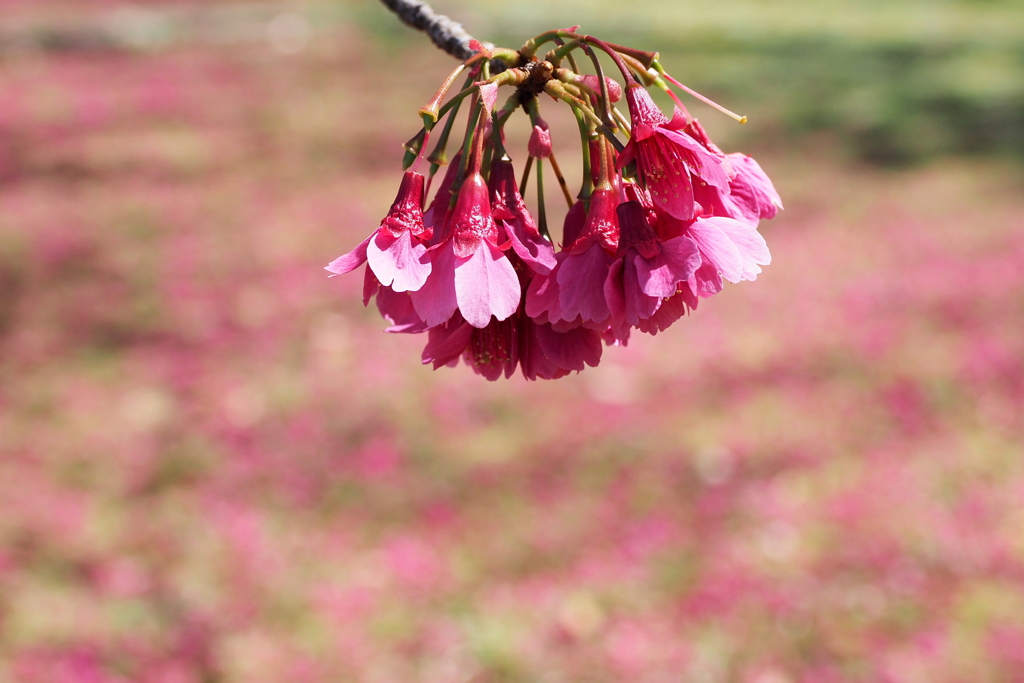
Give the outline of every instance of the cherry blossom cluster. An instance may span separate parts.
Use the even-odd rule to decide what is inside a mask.
[[[740,153],[724,154],[683,106],[672,85],[742,121],[746,121],[687,88],[663,70],[657,54],[609,44],[571,29],[543,33],[517,50],[472,45],[477,52],[456,69],[420,113],[425,125],[406,145],[405,173],[395,200],[379,227],[354,249],[326,266],[334,274],[347,273],[365,264],[363,304],[373,299],[394,333],[428,333],[422,361],[436,367],[456,365],[460,358],[488,380],[511,376],[518,367],[527,379],[554,379],[599,363],[604,345],[625,345],[633,329],[656,335],[723,288],[723,281],[753,280],[771,257],[757,226],[760,219],[773,217],[781,206],[779,195],[756,161]],[[552,148],[550,129],[540,114],[541,94],[568,105],[579,122],[584,180],[575,200],[568,192]],[[533,124],[526,163],[518,180],[502,134],[507,119],[521,108]],[[547,228],[543,176],[545,163],[551,167],[569,206],[557,248]],[[466,100],[470,103],[465,139],[449,161],[447,147],[457,112]],[[649,86],[665,91],[675,104],[671,118],[665,115],[648,92]],[[535,218],[522,198],[533,173],[538,207]],[[598,53],[612,58],[624,82],[605,76]],[[581,73],[575,57],[586,56],[597,73]],[[438,170],[447,165],[428,206],[426,196]],[[455,81],[465,73],[463,89],[445,101]],[[437,142],[428,156],[427,143],[443,119]],[[512,88],[508,101],[496,106],[501,87]],[[540,45],[553,44],[543,59],[536,56]],[[430,165],[427,174],[417,172],[424,157]],[[629,118],[619,108],[624,97]]]

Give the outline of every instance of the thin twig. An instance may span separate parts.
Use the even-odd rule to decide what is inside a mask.
[[[438,14],[426,3],[419,0],[380,0],[406,24],[425,32],[436,46],[455,58],[463,61],[472,57],[476,52],[470,48],[470,42],[474,40],[464,29],[462,25],[443,15]]]

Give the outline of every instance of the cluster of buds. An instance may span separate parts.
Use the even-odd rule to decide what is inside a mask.
[[[741,121],[746,120],[698,95],[665,72],[656,54],[611,44],[576,32],[577,27],[543,33],[516,50],[473,46],[477,54],[459,65],[420,113],[425,125],[406,145],[405,174],[393,205],[377,229],[358,246],[326,267],[334,274],[347,273],[365,263],[364,306],[373,298],[393,333],[428,333],[422,361],[437,367],[457,364],[460,358],[489,380],[511,376],[519,367],[526,379],[554,379],[599,363],[604,345],[625,345],[632,329],[656,335],[723,288],[723,281],[753,280],[771,257],[757,226],[760,219],[773,217],[782,204],[770,181],[755,161],[744,154],[726,154],[713,144],[673,91],[673,85]],[[552,150],[550,130],[538,111],[541,93],[570,106],[578,124],[582,144],[583,182],[575,201],[569,193]],[[504,143],[503,126],[520,107],[531,118],[532,129],[525,166],[519,183]],[[543,176],[545,162],[554,173],[569,206],[557,252],[547,228]],[[465,101],[470,102],[466,138],[449,162],[446,151],[455,116]],[[652,100],[647,87],[662,88],[676,104],[671,119]],[[533,170],[539,207],[535,219],[522,199]],[[623,84],[605,76],[597,52],[609,55],[622,75]],[[429,205],[424,202],[437,170],[448,164]],[[597,73],[582,74],[574,56],[586,56]],[[438,122],[445,121],[431,154],[425,152]],[[501,108],[495,108],[500,87],[513,89]],[[464,88],[446,100],[453,85],[465,73]],[[552,47],[541,60],[536,53],[545,43]],[[615,105],[625,97],[628,119]],[[418,171],[424,157],[430,166],[425,176]]]

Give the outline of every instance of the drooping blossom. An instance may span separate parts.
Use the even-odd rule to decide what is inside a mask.
[[[723,153],[678,99],[669,119],[614,54],[624,78],[631,122],[624,140],[607,120],[606,104],[621,100],[623,86],[602,74],[573,73],[579,62],[565,59],[572,70],[546,60],[512,63],[490,75],[478,58],[491,55],[477,44],[477,62],[470,70],[470,85],[441,105],[463,67],[455,70],[421,112],[426,125],[406,146],[405,164],[415,170],[424,159],[443,162],[453,121],[450,117],[428,158],[424,144],[440,119],[454,115],[461,97],[472,96],[464,164],[456,153],[424,212],[424,178],[410,171],[382,226],[355,249],[329,265],[333,273],[347,272],[364,263],[363,304],[373,299],[392,333],[428,333],[422,361],[436,367],[464,362],[489,380],[511,376],[518,367],[526,379],[554,379],[599,363],[604,345],[625,346],[633,329],[657,335],[730,282],[754,280],[771,257],[757,227],[760,219],[773,217],[783,204],[762,168],[747,155]],[[539,161],[547,158],[564,192],[565,180],[553,154],[550,128],[540,114],[539,92],[573,105],[579,120],[585,160],[582,188],[566,214],[557,253],[543,221],[535,222],[522,195],[530,179],[538,183],[539,217],[546,216]],[[506,149],[504,124],[520,107],[529,115],[532,129],[527,148],[539,172],[524,172],[521,188]],[[666,74],[653,54],[608,45],[590,36],[580,36],[558,48],[559,54],[600,49],[649,64],[651,70],[698,99],[707,100]],[[499,89],[508,84],[520,89],[498,109]],[[523,54],[532,58],[532,45]]]
[[[612,329],[618,339],[625,337],[630,327],[637,327],[643,319],[650,318],[665,299],[675,296],[680,282],[686,282],[700,266],[701,260],[696,244],[688,236],[677,236],[661,242],[647,221],[646,213],[640,201],[632,199],[617,206],[620,231],[619,247],[604,284],[604,293],[611,315]]]
[[[709,297],[721,291],[723,278],[732,283],[748,280],[754,280],[761,271],[760,266],[770,264],[771,256],[764,239],[754,225],[730,217],[714,216],[701,216],[690,222],[664,221],[659,224],[660,232],[667,237],[681,235],[694,240],[701,255],[701,265],[687,281],[694,293],[701,297]]]
[[[538,324],[521,310],[502,322],[492,318],[487,327],[479,328],[469,325],[457,311],[445,324],[430,328],[422,357],[423,363],[432,365],[436,369],[457,364],[460,358],[476,372],[492,382],[502,376],[509,378],[518,366],[527,380],[555,379],[599,363],[602,351],[600,333],[582,327],[564,332],[555,332],[549,324]]]
[[[558,300],[561,311],[561,319],[570,321],[579,316],[583,322],[601,323],[608,320],[610,313],[604,296],[603,287],[618,246],[619,227],[616,209],[618,198],[614,191],[607,189],[598,189],[592,194],[586,220],[579,236],[567,251],[566,255],[561,262],[556,276],[558,287]]]
[[[722,159],[729,178],[728,192],[710,185],[695,185],[695,199],[705,212],[712,215],[729,217],[756,225],[760,219],[772,219],[782,207],[781,199],[770,180],[755,160],[747,155],[736,153],[725,154],[711,141],[697,119],[693,119],[685,126],[685,132],[703,145],[708,151]]]
[[[671,121],[661,112],[645,89],[637,84],[631,84],[626,91],[632,125],[632,136],[618,160],[619,169],[635,160],[642,182],[649,191],[656,206],[677,219],[688,220],[694,217],[694,178],[714,186],[725,192],[729,192],[728,177],[721,158],[711,152],[684,131],[688,120],[677,107]]]
[[[431,271],[430,261],[426,257],[427,248],[424,243],[430,238],[430,230],[424,226],[422,209],[424,188],[424,176],[408,170],[404,176],[396,198],[378,229],[352,251],[331,262],[326,269],[337,275],[349,272],[366,261],[380,285],[391,287],[395,292],[415,291],[423,285]]]
[[[552,152],[552,144],[549,126],[543,118],[538,117],[532,128],[531,135],[528,142],[528,153],[532,156],[538,158],[547,158],[551,156]]]
[[[545,274],[549,273],[556,263],[553,247],[540,233],[519,192],[515,179],[512,163],[506,160],[499,160],[492,163],[489,185],[493,216],[503,236],[509,240],[513,251],[529,268],[538,273]]]
[[[447,225],[447,235],[428,251],[432,269],[431,275],[420,289],[412,294],[414,309],[429,328],[447,322],[458,309],[466,321],[478,329],[487,326],[492,315],[498,320],[504,320],[514,313],[520,301],[520,285],[514,269],[497,244],[498,229],[491,212],[487,184],[478,172],[471,172],[464,180]]]

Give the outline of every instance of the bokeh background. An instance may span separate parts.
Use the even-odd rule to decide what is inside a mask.
[[[402,142],[417,130],[416,113],[454,62],[372,2],[162,2],[0,1],[0,682],[35,683],[493,682],[1008,683],[1024,681],[1024,48],[1024,7],[1016,0],[909,2],[720,1],[436,3],[480,38],[512,46],[547,28],[576,24],[611,41],[657,50],[677,77],[752,118],[744,128],[696,103],[692,108],[723,148],[754,154],[775,181],[788,210],[761,226],[775,260],[755,282],[729,287],[665,333],[606,350],[601,366],[555,382],[485,381],[465,367],[434,372],[418,363],[423,338],[381,334],[383,322],[359,303],[360,277],[326,278],[323,266],[375,228],[398,187]],[[570,168],[574,138],[555,137]]]

